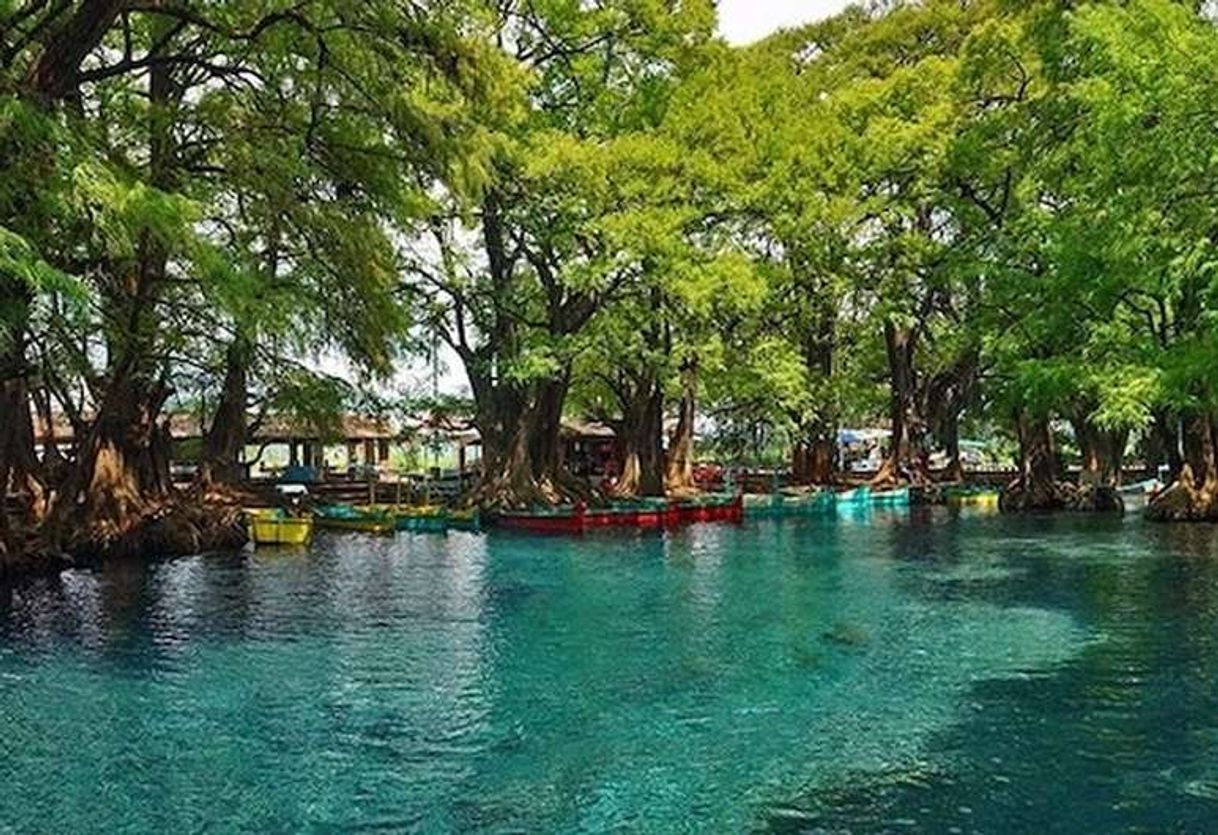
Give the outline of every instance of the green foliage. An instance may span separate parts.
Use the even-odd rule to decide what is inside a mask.
[[[697,376],[705,410],[752,444],[830,437],[840,424],[887,421],[894,407],[892,333],[908,346],[912,410],[929,435],[956,424],[1006,425],[1015,414],[1089,421],[1101,428],[1145,430],[1158,417],[1218,406],[1218,259],[1213,187],[1218,175],[1211,104],[1218,96],[1218,30],[1190,5],[1161,0],[1067,6],[938,0],[856,9],[737,50],[714,39],[714,5],[706,0],[432,4],[215,0],[169,7],[133,6],[103,34],[56,99],[29,88],[31,73],[75,4],[1,5],[0,72],[0,322],[5,340],[68,407],[94,407],[116,371],[216,391],[232,344],[248,344],[250,399],[315,420],[352,402],[352,391],[297,367],[299,357],[339,356],[362,384],[384,383],[408,356],[441,339],[456,351],[473,384],[473,414],[534,405],[545,383],[562,382],[571,406],[619,418],[630,400],[659,388],[670,402]]]

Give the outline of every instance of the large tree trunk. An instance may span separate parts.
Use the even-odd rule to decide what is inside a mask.
[[[928,416],[934,438],[947,457],[943,477],[944,481],[959,482],[964,480],[964,472],[960,449],[960,418],[973,396],[979,369],[979,352],[975,346],[969,346],[960,352],[951,364],[931,377],[920,399],[923,410]]]
[[[830,395],[816,405],[815,418],[803,421],[800,427],[800,436],[792,449],[792,479],[795,484],[828,484],[833,482],[837,464],[837,404]],[[823,302],[804,346],[804,363],[810,382],[821,392],[829,391],[828,382],[832,379],[836,337],[837,307]],[[832,298],[826,292],[824,299]]]
[[[836,432],[832,428],[818,424],[805,430],[802,437],[793,444],[791,466],[793,483],[797,485],[818,485],[831,484],[835,478],[837,458]]]
[[[206,502],[177,502],[170,479],[171,441],[168,428],[158,422],[170,390],[160,379],[157,347],[160,330],[157,307],[166,284],[168,253],[152,233],[142,234],[133,269],[109,276],[102,293],[108,323],[107,373],[99,393],[96,417],[78,452],[74,466],[48,517],[47,535],[61,551],[93,558],[115,555],[180,554],[242,544],[246,540],[238,505],[209,507]],[[148,116],[149,184],[169,193],[176,187],[176,161],[172,131],[174,108],[183,91],[173,80],[167,63],[155,63],[149,71],[149,111]]]
[[[14,492],[23,529],[41,520],[46,506],[46,493],[35,454],[25,353],[25,341],[28,324],[28,307],[32,300],[29,287],[20,281],[0,280],[0,319],[6,331],[0,353],[0,563],[9,563],[19,558],[26,545],[24,537],[16,538],[8,514],[8,494]],[[44,109],[53,109],[75,94],[80,66],[86,56],[101,42],[123,5],[122,0],[97,0],[79,5],[69,11],[65,4],[36,58],[32,61],[18,91],[23,98]],[[0,226],[9,225],[9,218],[0,218]]]
[[[613,487],[612,494],[623,497],[646,496],[660,496],[664,495],[663,416],[663,393],[654,375],[647,374],[629,395],[621,425],[621,435],[623,451],[622,470]]]
[[[1079,480],[1085,484],[1107,487],[1119,487],[1124,457],[1124,451],[1128,438],[1128,431],[1103,429],[1095,425],[1085,418],[1076,418],[1072,423],[1080,452],[1081,475]]]
[[[1001,499],[1001,506],[1004,511],[1043,510],[1064,508],[1067,496],[1058,479],[1059,467],[1048,417],[1033,417],[1020,415],[1017,426],[1020,446],[1020,475],[1004,489]]]
[[[561,438],[561,425],[563,409],[570,379],[569,372],[565,372],[559,376],[538,384],[533,406],[531,423],[529,427],[529,450],[534,480],[541,485],[555,485],[560,483],[563,463],[563,454]]]
[[[244,479],[241,456],[247,441],[248,368],[252,354],[252,345],[243,337],[237,336],[226,350],[226,369],[221,395],[213,421],[204,439],[203,454],[199,473],[202,483],[235,484]]]
[[[905,483],[924,484],[929,481],[928,468],[924,447],[925,423],[918,406],[918,390],[914,359],[916,347],[916,334],[888,319],[884,326],[885,341],[889,372],[891,436],[889,450],[873,482],[877,487]]]
[[[477,409],[479,429],[483,442],[482,474],[469,499],[487,508],[515,508],[589,498],[592,492],[587,485],[568,475],[563,465],[560,431],[562,411],[569,379],[565,376],[525,387],[516,387],[505,383],[485,390]]]
[[[691,359],[684,362],[681,369],[682,390],[677,424],[670,440],[665,470],[665,485],[668,492],[680,494],[693,492],[697,489],[693,473],[694,451],[694,427],[696,415],[697,379],[697,359]]]

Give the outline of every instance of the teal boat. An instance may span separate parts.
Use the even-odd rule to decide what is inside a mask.
[[[861,486],[854,488],[836,493],[834,497],[835,501],[838,506],[864,506],[870,503],[871,488],[867,486]]]
[[[396,530],[415,532],[443,532],[447,530],[449,522],[447,509],[437,505],[378,505],[362,505],[356,509],[369,513],[382,515],[392,519]]]
[[[870,492],[870,503],[874,505],[893,506],[908,506],[910,499],[910,487],[905,487],[884,491],[874,491]]]
[[[807,493],[777,493],[761,495],[747,495],[743,497],[745,514],[757,516],[784,516],[817,513],[834,507],[834,494],[827,490],[818,490]]]

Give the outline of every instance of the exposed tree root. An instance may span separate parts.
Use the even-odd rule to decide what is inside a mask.
[[[1002,492],[999,502],[1001,512],[1013,512],[1059,510],[1079,512],[1123,512],[1124,504],[1118,492],[1113,487],[1094,485],[1078,485],[1062,481],[1037,482],[1033,485],[1021,478],[1010,483]]]
[[[247,534],[241,504],[236,495],[194,490],[184,493],[175,493],[154,502],[145,503],[138,511],[119,518],[95,517],[71,532],[60,532],[55,539],[61,552],[79,561],[90,562],[115,557],[168,557],[239,548],[247,542]]]
[[[1196,486],[1189,480],[1180,479],[1151,500],[1145,511],[1145,518],[1156,521],[1218,521],[1218,489],[1213,485]]]

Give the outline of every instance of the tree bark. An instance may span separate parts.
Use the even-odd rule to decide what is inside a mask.
[[[107,334],[107,371],[97,393],[98,407],[88,434],[78,449],[75,463],[48,519],[48,537],[64,552],[102,556],[144,553],[150,544],[145,530],[166,507],[171,485],[169,463],[171,453],[168,429],[157,422],[170,390],[160,379],[156,345],[160,330],[156,308],[165,284],[168,253],[150,232],[142,234],[132,269],[109,276],[101,291],[108,321],[116,323]],[[172,132],[173,108],[181,94],[165,64],[155,64],[149,72],[149,111],[147,125],[149,155],[148,182],[155,188],[171,192],[175,185],[175,165]],[[156,545],[172,552],[186,552],[200,544],[197,532],[191,531],[179,541],[164,541],[158,536]]]
[[[220,398],[212,423],[205,437],[200,472],[201,482],[233,485],[243,480],[244,474],[240,459],[247,441],[248,372],[253,346],[239,334],[229,345],[226,351],[226,370]]]
[[[826,397],[825,402],[817,403],[814,417],[810,420],[798,421],[800,435],[792,449],[792,479],[795,484],[830,484],[834,481],[837,459],[837,429],[838,411],[836,402],[830,397]],[[837,309],[835,305],[823,303],[818,306],[813,326],[804,345],[804,364],[811,384],[826,383],[832,378],[836,340],[836,325]],[[820,384],[819,390],[824,391],[830,387]],[[824,298],[830,298],[826,292]]]
[[[52,33],[38,57],[31,65],[24,84],[35,98],[46,105],[52,105],[73,95],[76,91],[80,67],[86,56],[98,46],[124,6],[126,0],[89,0],[78,5],[73,13]]]
[[[1119,486],[1124,457],[1124,451],[1128,438],[1128,431],[1101,429],[1083,416],[1072,421],[1081,456],[1081,483],[1107,487]]]
[[[923,484],[929,482],[928,467],[924,447],[925,421],[919,410],[917,377],[914,365],[916,334],[908,328],[900,327],[889,318],[884,325],[885,341],[889,372],[891,436],[889,450],[872,484],[883,486],[902,483]]]
[[[47,509],[47,495],[35,453],[25,352],[28,309],[32,299],[30,289],[21,282],[0,280],[0,304],[6,308],[1,313],[7,333],[8,345],[0,350],[0,550],[15,555],[25,544],[11,540],[7,500],[9,490],[14,491],[20,504],[22,521],[28,526],[40,521]],[[75,93],[79,69],[84,59],[101,42],[123,5],[122,0],[97,0],[80,4],[53,30],[32,62],[19,91],[22,97],[49,111]]]
[[[644,496],[663,496],[665,473],[663,449],[663,394],[658,381],[653,374],[645,374],[626,398],[621,429],[623,452],[622,470],[613,487],[612,494],[623,497]]]
[[[665,488],[670,493],[687,493],[697,490],[693,474],[694,450],[694,426],[696,415],[697,375],[698,364],[696,359],[688,359],[682,364],[681,371],[682,390],[677,424],[670,440],[665,469]]]
[[[532,416],[529,428],[529,451],[534,479],[540,484],[556,485],[561,481],[560,474],[563,464],[561,436],[561,425],[563,409],[570,380],[570,372],[565,370],[562,374],[555,378],[539,382],[532,409]]]
[[[1147,518],[1159,521],[1218,520],[1218,415],[1208,412],[1198,412],[1186,417],[1182,425],[1183,463],[1178,477],[1170,486],[1152,500],[1146,511]]]
[[[942,441],[947,461],[943,476],[945,481],[952,482],[963,482],[965,477],[960,448],[959,427],[959,413],[954,410],[945,415],[942,427]]]
[[[920,398],[923,411],[928,417],[934,439],[945,454],[947,459],[943,477],[945,481],[961,482],[965,478],[959,443],[960,419],[973,395],[979,368],[979,352],[976,346],[969,345],[948,366],[932,376]]]
[[[9,497],[16,500],[18,510],[16,520],[22,530],[29,530],[40,521],[45,511],[46,492],[41,468],[35,454],[35,444],[28,389],[24,333],[18,329],[7,336],[7,347],[0,351],[0,555],[20,550],[20,544],[16,539],[21,533],[12,529],[9,517]]]
[[[1020,446],[1020,475],[1004,489],[999,506],[1005,511],[1040,510],[1058,509],[1065,507],[1066,496],[1058,480],[1059,466],[1052,435],[1050,423],[1047,417],[1021,415],[1018,419],[1017,428]]]

